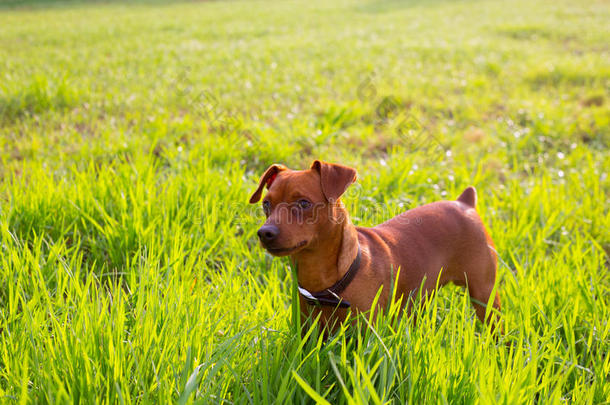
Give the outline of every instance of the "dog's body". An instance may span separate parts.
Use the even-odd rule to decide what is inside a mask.
[[[403,302],[423,284],[424,293],[432,292],[436,286],[450,282],[467,287],[479,319],[485,321],[485,307],[478,303],[487,303],[495,283],[497,260],[493,243],[475,209],[477,192],[469,186],[456,201],[440,201],[412,209],[372,228],[354,227],[338,198],[356,178],[356,170],[343,166],[316,161],[309,170],[293,171],[279,165],[273,165],[266,171],[250,202],[258,202],[265,184],[269,189],[263,204],[268,218],[258,233],[262,243],[269,252],[278,256],[290,256],[297,267],[298,283],[305,293],[326,291],[349,272],[354,271],[355,260],[358,265],[355,274],[337,296],[340,301],[349,302],[353,311],[368,311],[381,287],[378,307],[385,307],[391,293],[390,286],[398,273],[396,298],[403,297]],[[344,319],[349,309],[335,305],[309,305],[312,301],[302,294],[300,303],[303,316],[321,314],[321,324],[327,325]],[[497,310],[501,309],[497,293],[492,303]]]

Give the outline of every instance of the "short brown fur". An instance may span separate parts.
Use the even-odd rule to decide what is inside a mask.
[[[297,267],[297,275],[300,286],[312,292],[318,292],[330,287],[345,274],[355,258],[359,247],[362,253],[360,267],[356,276],[340,296],[351,303],[351,309],[358,311],[368,311],[379,289],[383,286],[378,303],[379,308],[385,307],[389,298],[392,275],[400,268],[396,296],[406,298],[422,284],[426,294],[433,292],[437,283],[442,286],[450,282],[462,286],[467,286],[478,318],[485,322],[485,307],[476,302],[487,303],[495,285],[497,262],[493,242],[476,211],[476,190],[469,186],[456,201],[439,201],[412,209],[372,228],[354,226],[339,199],[348,186],[356,180],[356,171],[348,167],[319,161],[315,161],[309,170],[294,171],[275,164],[267,170],[250,202],[259,202],[264,184],[270,186],[264,202],[268,216],[266,221],[259,231],[263,245],[272,255],[289,256]],[[321,314],[321,322],[325,325],[345,319],[348,310],[340,308],[311,306],[300,296],[303,317]],[[493,308],[500,310],[499,294],[493,298]],[[276,176],[267,184],[270,172]],[[312,206],[306,207],[304,200],[310,202]],[[269,229],[273,233],[263,234]]]

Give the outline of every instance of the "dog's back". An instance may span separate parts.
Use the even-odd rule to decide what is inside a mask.
[[[470,295],[477,300],[486,303],[493,288],[495,281],[497,263],[493,243],[476,210],[476,190],[469,186],[456,201],[441,201],[432,203],[409,210],[373,228],[357,228],[361,237],[366,238],[372,257],[389,255],[390,266],[394,269],[400,268],[400,277],[398,281],[399,292],[406,296],[412,291],[420,287],[422,281],[425,277],[424,290],[430,291],[449,282],[462,286],[468,286]],[[485,309],[475,304],[478,316],[483,319]],[[496,297],[497,306],[499,310],[499,298]]]

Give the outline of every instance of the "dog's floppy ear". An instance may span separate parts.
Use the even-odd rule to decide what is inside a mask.
[[[263,189],[265,186],[269,188],[275,179],[275,178],[279,172],[288,169],[284,165],[278,164],[273,164],[267,169],[261,178],[258,186],[256,190],[252,195],[249,201],[251,203],[255,203],[259,201],[261,197]]]
[[[356,181],[357,173],[355,169],[343,165],[324,162],[317,160],[312,163],[311,169],[319,172],[321,180],[321,185],[322,191],[326,198],[330,203],[337,201],[340,196],[345,192],[349,185]]]

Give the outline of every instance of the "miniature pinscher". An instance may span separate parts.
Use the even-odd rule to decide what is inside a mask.
[[[250,203],[257,203],[261,198],[264,187],[269,189],[262,202],[267,220],[257,233],[263,247],[274,256],[289,256],[297,267],[300,306],[303,317],[321,314],[320,321],[323,326],[335,324],[343,320],[350,309],[362,312],[370,310],[377,293],[382,288],[377,302],[379,309],[386,306],[391,293],[392,277],[396,277],[396,297],[405,299],[422,286],[425,294],[433,292],[437,285],[441,286],[450,282],[467,288],[478,318],[485,323],[486,305],[493,291],[496,277],[497,261],[495,247],[476,210],[476,190],[468,186],[455,201],[438,201],[409,210],[373,228],[357,227],[352,224],[340,198],[357,177],[356,170],[347,166],[315,160],[308,170],[295,171],[279,164],[272,165],[264,173],[255,192],[250,199]],[[497,293],[493,300],[493,307],[500,311],[500,299]]]

